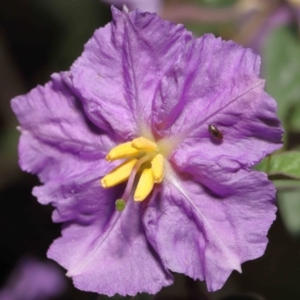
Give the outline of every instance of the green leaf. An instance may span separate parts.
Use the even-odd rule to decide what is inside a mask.
[[[300,40],[296,33],[295,33],[288,27],[281,27],[274,31],[268,38],[263,51],[263,71],[266,78],[266,90],[274,97],[278,104],[278,113],[279,117],[283,122],[285,128],[289,128],[290,124],[289,113],[293,107],[300,103],[300,58],[299,60],[300,52]],[[300,127],[296,128],[300,131]]]
[[[279,179],[282,175],[284,177],[296,179],[300,179],[300,152],[296,151],[290,151],[288,152],[284,152],[276,154],[269,156],[265,159],[258,165],[256,167],[257,170],[263,171],[269,175],[267,176],[279,176]]]
[[[278,193],[277,197],[278,199],[277,203],[284,223],[287,229],[291,234],[295,236],[299,236],[300,234],[300,191],[298,190],[299,191],[294,191],[282,192]]]

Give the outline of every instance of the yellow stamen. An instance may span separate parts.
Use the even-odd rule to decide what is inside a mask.
[[[134,201],[141,202],[147,198],[156,184],[160,184],[164,178],[164,157],[168,157],[172,148],[172,143],[170,146],[168,141],[160,140],[156,143],[151,138],[149,139],[141,136],[129,142],[121,144],[115,147],[107,154],[106,159],[108,161],[112,161],[118,159],[126,158],[126,161],[112,171],[101,179],[101,183],[102,187],[107,188],[115,186],[127,180],[128,180],[126,187],[121,198],[116,201],[116,210],[121,211],[123,210],[129,198],[133,196]],[[135,191],[131,190],[135,187]]]
[[[134,194],[134,201],[143,201],[151,192],[153,188],[154,184],[154,178],[152,170],[152,168],[145,168],[142,172]]]
[[[107,188],[112,187],[122,182],[126,181],[129,177],[133,168],[137,161],[137,159],[131,159],[126,161],[119,166],[114,169],[108,174],[101,179],[101,183],[102,187]]]
[[[140,150],[149,152],[154,151],[156,151],[157,147],[156,143],[153,142],[143,137],[141,137],[134,139],[131,143],[132,147],[133,147]]]
[[[132,148],[131,142],[127,142],[119,145],[110,150],[111,151],[107,154],[106,159],[108,161],[110,161],[118,159],[125,158],[136,155],[139,153],[139,150],[133,147]]]
[[[164,177],[164,158],[162,154],[158,154],[152,159],[151,164],[152,170],[154,178],[154,182],[157,183],[161,183]]]

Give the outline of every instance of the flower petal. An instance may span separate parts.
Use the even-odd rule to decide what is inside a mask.
[[[254,165],[264,156],[272,152],[281,146],[282,129],[276,115],[276,102],[263,91],[264,82],[258,78],[260,59],[249,49],[245,49],[232,42],[225,42],[210,35],[206,35],[201,38],[189,43],[186,48],[185,53],[182,57],[162,80],[159,91],[156,95],[154,106],[153,125],[156,129],[157,135],[165,137],[176,135],[182,150],[178,156],[187,161],[185,153],[197,153],[208,159],[214,159],[222,154],[231,156],[235,159],[239,158],[247,165]],[[223,133],[224,137],[222,143],[217,143],[210,134],[208,129],[209,125],[217,126]],[[256,146],[251,150],[254,140]],[[201,143],[201,147],[197,146]]]
[[[71,78],[74,88],[81,97],[85,110],[89,118],[98,126],[109,133],[114,135],[122,141],[131,139],[144,134],[143,129],[149,125],[152,112],[152,101],[159,82],[164,74],[180,56],[187,41],[191,39],[191,33],[187,32],[182,25],[178,25],[162,20],[155,14],[137,11],[129,13],[119,11],[112,6],[113,21],[105,27],[96,31],[93,37],[85,46],[85,50],[82,55],[73,65],[71,69]]]
[[[206,35],[201,38],[189,43],[184,54],[162,80],[155,98],[153,120],[153,125],[156,129],[157,135],[164,137],[176,136],[183,156],[189,155],[194,152],[208,159],[217,159],[219,155],[224,154],[240,160],[246,165],[252,166],[267,154],[277,149],[281,146],[282,129],[276,115],[276,102],[263,91],[264,82],[258,77],[260,58],[249,49],[245,49],[232,42],[225,42],[210,35]],[[208,125],[213,125],[223,132],[223,141],[218,143],[211,135],[208,129]],[[256,151],[247,151],[255,144]]]
[[[72,278],[76,287],[82,290],[95,292],[111,296],[117,293],[121,295],[134,295],[140,292],[155,293],[163,287],[172,283],[172,276],[163,266],[159,258],[147,240],[140,217],[140,205],[130,200],[122,212],[115,211],[115,200],[120,197],[120,188],[104,189],[100,187],[96,172],[91,171],[86,177],[82,174],[74,177],[68,182],[64,181],[60,185],[49,184],[34,189],[34,193],[42,203],[52,203],[56,208],[52,219],[57,222],[65,222],[61,237],[54,241],[48,252],[48,257],[53,259],[63,266],[68,270],[67,275]]]
[[[188,166],[193,166],[194,162],[199,156],[207,160],[214,161],[218,161],[224,158],[240,161],[241,167],[252,167],[267,155],[282,147],[282,142],[281,140],[283,131],[280,123],[276,116],[276,106],[273,100],[265,92],[261,91],[259,86],[244,98],[244,101],[252,101],[251,108],[246,111],[237,109],[227,110],[218,114],[213,122],[200,125],[199,128],[182,141],[179,147],[172,153],[172,162],[181,168],[188,168]],[[209,123],[215,126],[223,133],[223,137],[220,142],[212,136],[207,128]]]
[[[232,270],[241,271],[241,263],[261,256],[264,252],[268,241],[266,235],[275,217],[276,208],[274,204],[275,190],[272,184],[267,179],[265,174],[254,171],[248,171],[236,168],[235,174],[224,166],[207,164],[204,173],[211,175],[205,177],[205,185],[193,181],[190,177],[180,178],[168,169],[168,181],[164,186],[160,197],[151,203],[145,212],[144,221],[147,237],[160,256],[165,267],[175,272],[183,273],[195,279],[205,280],[210,291],[216,290],[222,287]]]
[[[211,34],[207,34],[197,39],[194,39],[188,43],[182,51],[182,56],[178,59],[170,70],[163,77],[158,90],[154,104],[155,108],[154,123],[161,133],[173,133],[181,127],[184,122],[188,122],[186,126],[190,129],[198,123],[202,123],[204,119],[218,111],[235,98],[253,87],[259,82],[258,74],[259,72],[260,60],[259,56],[255,55],[252,50],[243,48],[231,41],[224,41],[220,38],[216,38]]]
[[[21,168],[26,171],[34,173],[38,173],[42,181],[45,181],[52,178],[57,178],[60,174],[70,172],[83,162],[88,161],[95,161],[104,157],[108,149],[114,145],[109,137],[105,136],[102,131],[93,125],[86,117],[78,98],[70,92],[63,79],[64,74],[54,74],[51,81],[43,87],[39,86],[31,91],[27,95],[19,96],[13,99],[11,105],[21,125],[20,130],[22,134],[19,145],[19,155]]]
[[[51,262],[42,262],[33,257],[23,257],[17,264],[7,279],[4,287],[1,287],[0,294],[0,300],[27,300],[50,299],[60,296],[66,290],[66,279],[60,269],[56,265]]]

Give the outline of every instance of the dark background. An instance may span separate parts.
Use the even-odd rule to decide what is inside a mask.
[[[52,223],[51,218],[52,207],[39,205],[36,200],[31,194],[32,187],[39,184],[37,177],[19,171],[17,163],[17,145],[18,133],[16,129],[17,122],[10,108],[10,98],[27,92],[38,84],[43,84],[49,80],[50,74],[56,71],[67,70],[73,61],[79,56],[83,49],[83,45],[91,36],[94,30],[110,21],[111,17],[109,6],[96,0],[37,0],[33,1],[19,0],[0,0],[0,285],[4,284],[5,280],[19,259],[25,255],[30,255],[45,260],[47,249],[54,239],[60,235],[60,225]],[[225,299],[261,299],[255,296],[247,298],[246,293],[261,295],[266,299],[300,299],[300,247],[299,240],[288,232],[282,221],[280,212],[269,233],[270,241],[265,254],[262,258],[242,264],[243,274],[233,273],[223,288],[215,293],[206,293],[205,284],[188,279],[181,275],[176,275],[175,285],[163,289],[154,299],[224,299],[228,296],[233,296]],[[68,290],[60,299],[98,299],[95,294],[81,292],[74,288],[70,280],[68,282]],[[225,36],[230,35],[231,26],[229,32],[225,32]],[[207,24],[200,30],[205,31]],[[197,25],[187,24],[192,28]]]

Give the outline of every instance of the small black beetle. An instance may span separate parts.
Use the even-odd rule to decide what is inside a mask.
[[[215,139],[219,140],[219,141],[223,139],[223,134],[216,126],[212,125],[208,125],[208,129],[210,133]]]

